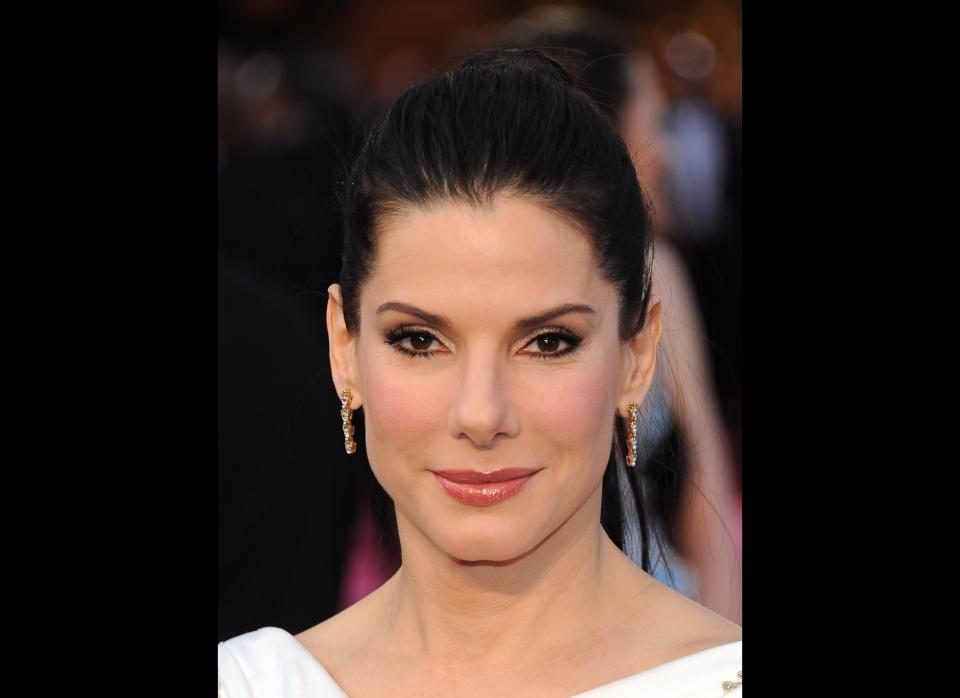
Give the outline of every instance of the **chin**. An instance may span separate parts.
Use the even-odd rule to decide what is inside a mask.
[[[439,547],[452,557],[463,562],[486,563],[505,563],[520,557],[535,547],[539,541],[535,539],[533,526],[518,531],[518,525],[505,525],[498,522],[465,522],[460,526],[445,527],[435,541]]]

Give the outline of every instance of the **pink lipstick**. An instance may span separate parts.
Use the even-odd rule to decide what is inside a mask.
[[[501,502],[519,493],[526,484],[540,469],[506,468],[486,473],[472,470],[456,470],[434,471],[435,477],[446,493],[462,503],[475,506],[487,506]]]

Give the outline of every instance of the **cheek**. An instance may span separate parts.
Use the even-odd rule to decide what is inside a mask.
[[[547,372],[525,376],[516,393],[519,402],[514,405],[533,434],[545,435],[552,443],[552,449],[561,450],[577,459],[591,460],[608,451],[612,433],[611,428],[615,409],[614,382],[615,355],[611,355],[575,371]],[[456,387],[426,372],[418,376],[415,370],[381,365],[364,367],[365,406],[364,425],[368,439],[367,446],[372,465],[382,461],[381,455],[394,461],[399,456],[422,457],[425,444],[435,443],[439,432],[446,433],[450,394]]]
[[[368,377],[364,382],[368,404],[372,406],[365,415],[365,425],[374,442],[380,444],[390,443],[391,448],[403,449],[403,442],[418,443],[426,433],[435,432],[438,424],[443,424],[442,401],[436,382],[411,380],[410,372],[380,366],[365,372]]]
[[[613,378],[609,371],[601,367],[594,371],[567,375],[562,378],[544,381],[531,390],[530,396],[532,400],[529,413],[537,415],[537,421],[542,429],[556,442],[578,451],[586,448],[590,451],[609,446],[609,431],[615,407],[611,391]]]

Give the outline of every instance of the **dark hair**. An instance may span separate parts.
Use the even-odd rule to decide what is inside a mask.
[[[569,72],[557,61],[534,49],[500,49],[476,53],[456,69],[426,81],[403,94],[367,138],[341,192],[344,236],[340,282],[346,328],[353,334],[359,333],[359,295],[374,263],[377,233],[390,218],[408,209],[448,199],[482,207],[490,205],[497,194],[521,195],[567,218],[589,236],[602,274],[617,288],[619,299],[619,336],[625,342],[645,325],[651,285],[652,234],[648,212],[632,161],[609,116],[577,85]],[[644,498],[644,479],[641,468],[628,469],[624,463],[625,423],[617,417],[614,442],[603,479],[601,523],[612,540],[625,552],[625,523],[639,522],[643,570],[650,572],[650,535],[660,536]]]
[[[495,45],[504,48],[534,48],[561,63],[575,78],[578,87],[588,94],[617,126],[621,125],[623,110],[632,92],[627,64],[632,45],[637,50],[637,42],[628,40],[621,23],[596,10],[575,6],[546,5],[532,8],[494,32]]]

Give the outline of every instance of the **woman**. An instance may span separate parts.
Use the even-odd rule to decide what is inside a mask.
[[[650,297],[651,231],[630,156],[608,120],[558,63],[531,49],[479,53],[453,71],[405,92],[371,136],[349,178],[345,201],[345,247],[340,284],[330,286],[327,315],[331,366],[342,409],[346,451],[356,453],[361,432],[371,469],[394,503],[403,556],[400,570],[380,588],[344,611],[295,637],[278,628],[263,628],[218,645],[222,696],[496,696],[739,695],[741,629],[649,576],[648,531],[654,530],[636,470],[636,422],[652,380],[660,331],[660,305]],[[624,525],[637,517],[645,551],[640,569],[624,552]]]

